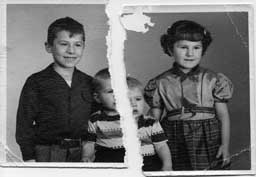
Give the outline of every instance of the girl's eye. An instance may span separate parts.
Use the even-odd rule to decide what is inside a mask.
[[[185,46],[180,46],[181,49],[187,49],[187,47]]]
[[[60,43],[61,46],[67,46],[69,44],[65,43]]]

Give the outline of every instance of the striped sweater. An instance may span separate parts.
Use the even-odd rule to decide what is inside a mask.
[[[98,111],[92,115],[88,123],[88,141],[96,142],[96,146],[97,145],[113,149],[123,148],[123,144],[122,137],[123,135],[120,124],[120,116],[118,115],[114,116],[110,116],[106,115],[103,111]],[[141,116],[138,120],[138,136],[140,140],[141,144],[141,154],[144,156],[151,156],[155,154],[154,144],[162,143],[166,143],[167,139],[159,122],[151,117],[147,116]]]

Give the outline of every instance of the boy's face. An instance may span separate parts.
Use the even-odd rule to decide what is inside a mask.
[[[111,86],[111,80],[109,79],[101,79],[101,88],[98,92],[95,97],[97,101],[97,102],[101,103],[105,112],[109,115],[114,115],[118,114],[116,110],[116,104],[114,96],[112,87]]]
[[[176,63],[180,66],[182,71],[186,73],[199,64],[201,60],[203,47],[202,46],[202,42],[200,41],[195,41],[197,42],[185,40],[181,40],[176,42],[175,41],[173,48],[173,52],[172,52]]]
[[[129,97],[132,109],[133,109],[133,115],[134,117],[138,117],[142,115],[143,115],[144,111],[144,107],[145,103],[144,97],[142,91],[141,92],[140,88],[129,88]]]
[[[48,53],[52,53],[54,60],[55,64],[59,67],[64,68],[71,68],[75,67],[78,62],[79,62],[81,58],[83,53],[84,47],[83,35],[81,34],[76,34],[70,35],[70,32],[66,31],[61,31],[56,34],[56,37],[53,42],[53,45],[46,43],[46,49]]]

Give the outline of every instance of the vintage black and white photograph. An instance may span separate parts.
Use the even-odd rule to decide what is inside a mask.
[[[254,55],[254,7],[249,5],[191,5],[149,4],[130,5],[124,0],[123,4],[114,0],[108,2],[81,4],[77,3],[35,4],[6,4],[6,86],[5,139],[0,141],[5,161],[3,166],[17,170],[25,170],[25,167],[35,171],[42,169],[55,169],[81,171],[86,175],[103,174],[113,177],[119,169],[119,174],[139,176],[155,176],[198,175],[251,175],[256,173],[252,155],[255,155],[255,133],[253,121],[255,96],[251,89],[255,87],[255,72],[253,59]],[[132,119],[136,128],[127,123],[127,119]],[[135,159],[129,156],[134,148]],[[134,143],[129,144],[131,135],[133,135]],[[120,97],[120,87],[124,94]],[[122,104],[127,99],[128,105]],[[122,114],[128,111],[127,115]]]

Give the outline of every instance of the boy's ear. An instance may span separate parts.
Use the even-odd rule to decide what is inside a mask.
[[[93,95],[93,96],[97,103],[101,103],[101,101],[100,101],[98,93],[94,92]]]
[[[52,47],[49,43],[45,42],[45,49],[48,53],[52,53]]]

